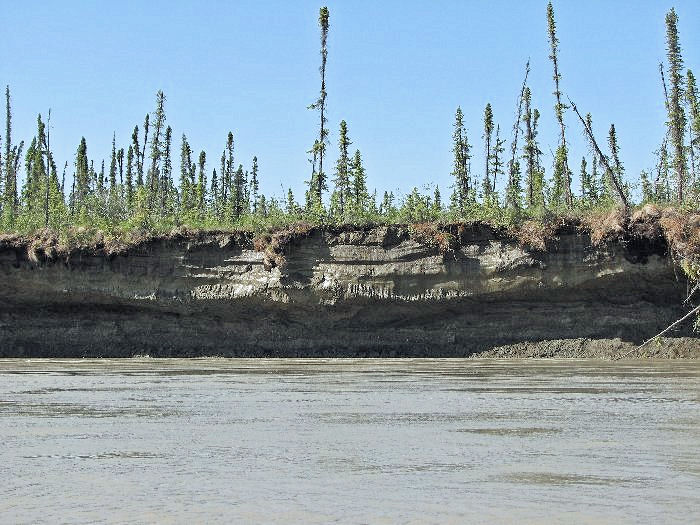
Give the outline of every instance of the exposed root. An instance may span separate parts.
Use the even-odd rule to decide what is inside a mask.
[[[511,230],[511,233],[521,246],[529,248],[536,251],[546,251],[547,243],[557,239],[557,225],[549,221],[540,221],[528,220],[518,227]]]
[[[276,267],[282,269],[285,267],[287,262],[286,257],[289,247],[295,240],[310,236],[315,229],[311,224],[305,223],[296,223],[284,229],[269,233],[253,238],[253,246],[256,251],[263,252],[263,263],[265,270],[270,271]]]
[[[629,221],[629,217],[623,208],[618,208],[606,213],[598,213],[590,214],[584,217],[582,222],[583,228],[590,233],[591,242],[593,246],[597,246],[605,242],[610,242],[622,239],[627,231]]]
[[[455,236],[441,228],[435,223],[417,223],[409,226],[410,237],[421,244],[430,248],[437,249],[441,255],[452,253],[457,249],[457,240]]]

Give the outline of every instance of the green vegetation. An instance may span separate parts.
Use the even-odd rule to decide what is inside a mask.
[[[559,133],[549,177],[538,140],[539,111],[532,103],[528,61],[519,95],[508,153],[505,139],[491,103],[484,108],[482,137],[485,163],[478,169],[471,165],[473,144],[469,142],[463,109],[457,107],[452,135],[453,183],[449,199],[443,199],[439,187],[413,188],[400,200],[390,191],[381,196],[368,188],[368,175],[359,149],[353,152],[350,127],[344,119],[339,124],[338,150],[333,171],[327,175],[330,151],[326,76],[330,16],[327,7],[319,9],[320,45],[320,92],[309,108],[319,113],[318,129],[310,154],[311,173],[303,202],[297,201],[290,187],[282,199],[260,193],[260,179],[266,175],[257,158],[237,159],[233,132],[222,138],[223,148],[218,166],[205,151],[194,152],[185,134],[180,139],[179,178],[173,163],[173,131],[166,119],[167,98],[161,90],[156,93],[155,112],[146,114],[141,130],[137,124],[125,145],[114,135],[108,161],[90,158],[88,142],[81,138],[66,182],[67,162],[60,179],[51,147],[50,115],[37,117],[36,133],[25,150],[25,143],[13,144],[10,87],[6,87],[6,124],[3,148],[0,152],[0,231],[27,235],[46,230],[66,236],[97,234],[113,238],[168,232],[176,228],[267,231],[301,223],[316,225],[490,221],[494,225],[522,225],[531,220],[561,216],[580,217],[621,208],[630,215],[634,190],[641,189],[641,204],[651,203],[695,210],[700,200],[700,98],[693,71],[684,71],[678,29],[678,17],[672,8],[666,16],[669,91],[664,78],[664,65],[660,66],[668,115],[667,130],[657,153],[658,161],[654,172],[642,172],[637,180],[626,178],[615,125],[611,124],[606,142],[595,140],[590,113],[584,116],[562,90],[559,43],[552,3],[546,9],[547,30],[554,81],[555,114]],[[580,190],[573,191],[565,118],[569,109],[574,112],[591,148],[581,158],[579,174]]]

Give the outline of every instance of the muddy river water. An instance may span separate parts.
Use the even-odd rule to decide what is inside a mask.
[[[0,360],[0,523],[329,523],[635,523],[700,522],[700,361],[630,361],[626,362],[485,360],[244,360],[228,359],[162,360],[144,358],[123,360]]]

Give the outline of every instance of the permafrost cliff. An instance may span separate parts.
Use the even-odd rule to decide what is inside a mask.
[[[114,254],[100,249],[75,249],[66,253],[15,242],[0,243],[0,357],[157,356],[447,356],[539,356],[610,357],[627,352],[683,315],[686,284],[681,272],[675,271],[662,238],[607,242],[594,248],[588,235],[566,227],[542,250],[531,250],[486,225],[453,227],[450,250],[413,236],[409,227],[393,226],[362,229],[314,229],[286,240],[276,251],[255,244],[252,234],[190,233],[145,241]],[[699,357],[700,345],[688,323],[661,343],[648,345],[639,355]]]

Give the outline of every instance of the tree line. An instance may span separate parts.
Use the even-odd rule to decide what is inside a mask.
[[[298,202],[290,187],[283,198],[267,197],[260,191],[260,171],[257,156],[242,162],[236,157],[234,135],[230,131],[223,142],[221,157],[213,161],[204,151],[194,152],[185,133],[180,137],[179,174],[175,171],[173,131],[166,118],[166,97],[161,90],[156,94],[155,111],[146,114],[142,126],[136,125],[129,140],[120,145],[113,134],[111,154],[107,162],[90,158],[86,138],[80,138],[72,165],[67,162],[59,169],[51,149],[50,114],[37,116],[36,134],[28,144],[12,142],[11,90],[6,86],[6,125],[0,157],[0,226],[4,230],[28,232],[46,227],[60,230],[73,226],[158,229],[182,225],[211,228],[259,226],[304,220],[321,223],[411,222],[433,220],[466,220],[506,214],[510,217],[539,215],[544,211],[576,210],[619,205],[627,208],[633,203],[632,187],[640,187],[642,201],[696,206],[700,198],[700,99],[693,71],[684,68],[678,31],[678,17],[673,8],[666,15],[666,62],[658,65],[668,117],[653,171],[642,171],[637,181],[625,176],[615,125],[611,123],[606,139],[599,143],[593,132],[593,119],[590,113],[583,115],[563,90],[558,34],[551,1],[546,10],[558,142],[548,178],[538,137],[541,112],[533,106],[527,61],[509,142],[500,124],[495,121],[491,103],[484,108],[481,138],[484,155],[484,165],[478,169],[471,164],[473,150],[461,106],[456,109],[452,134],[453,178],[449,200],[444,203],[438,186],[425,193],[415,188],[400,200],[391,192],[369,192],[361,151],[353,148],[347,121],[340,121],[335,165],[328,163],[329,135],[326,77],[330,15],[327,6],[319,9],[320,47],[320,91],[310,109],[318,112],[318,133],[309,152],[311,169],[304,197]],[[573,111],[590,146],[575,175],[571,167],[566,118]]]

